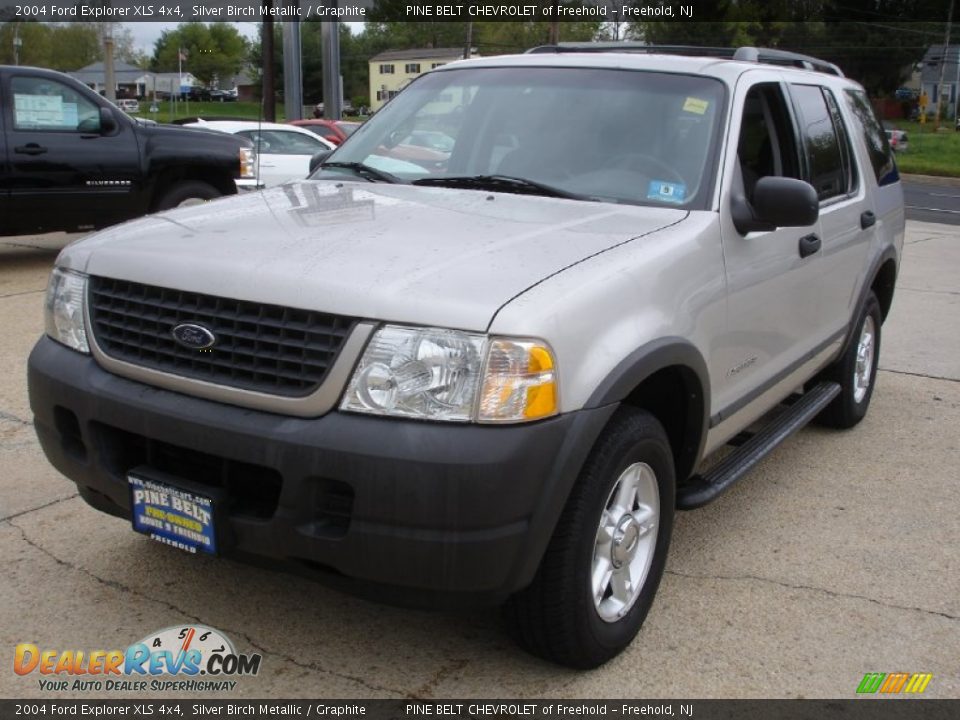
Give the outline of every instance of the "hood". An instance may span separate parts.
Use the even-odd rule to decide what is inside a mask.
[[[98,233],[65,248],[59,264],[92,274],[201,293],[380,320],[484,331],[500,307],[542,280],[590,256],[684,219],[686,211],[463,190],[352,182],[306,181],[146,217]]]

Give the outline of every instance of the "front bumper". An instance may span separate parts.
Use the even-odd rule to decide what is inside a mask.
[[[241,179],[235,179],[235,184],[237,188],[238,194],[241,193],[255,191],[264,189],[266,186],[256,178],[245,178]]]
[[[311,419],[289,417],[230,406],[144,385],[106,372],[94,360],[43,337],[29,356],[29,394],[39,440],[52,465],[77,484],[82,496],[97,509],[130,519],[130,502],[126,476],[132,468],[151,470],[216,488],[228,507],[218,541],[222,554],[313,575],[361,593],[408,604],[440,605],[499,602],[531,581],[577,474],[614,407],[579,411],[529,425],[509,426],[456,425],[370,417],[333,412]]]

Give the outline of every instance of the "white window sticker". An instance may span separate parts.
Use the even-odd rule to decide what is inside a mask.
[[[63,127],[65,123],[63,98],[58,95],[37,95],[15,94],[14,98],[15,114],[15,123],[17,127],[33,127],[37,128],[50,127]],[[75,119],[77,112],[76,105],[73,104],[73,115]],[[75,120],[73,127],[77,126]]]

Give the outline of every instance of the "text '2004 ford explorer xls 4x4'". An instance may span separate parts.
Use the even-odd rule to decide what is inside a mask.
[[[131,520],[135,529],[179,549],[260,560],[410,603],[505,602],[508,625],[523,647],[559,663],[593,668],[629,645],[650,608],[664,568],[675,508],[694,508],[714,499],[783,439],[814,417],[836,427],[852,427],[866,413],[875,381],[881,325],[890,308],[904,234],[903,196],[891,152],[862,89],[825,62],[746,47],[722,59],[586,47],[453,63],[418,78],[320,164],[312,178],[258,194],[151,216],[72,244],[59,257],[47,295],[47,332],[29,358],[29,389],[37,433],[47,456],[93,507]],[[449,149],[419,156],[405,143],[414,133],[444,135]],[[738,448],[698,475],[704,459],[733,439]],[[745,443],[743,430],[767,420]]]

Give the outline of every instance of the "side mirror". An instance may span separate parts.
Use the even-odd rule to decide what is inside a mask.
[[[332,152],[332,150],[325,150],[317,153],[312,156],[309,165],[309,174],[312,175],[329,156]]]
[[[781,227],[801,227],[813,225],[819,217],[819,200],[813,187],[807,182],[792,178],[773,176],[767,176],[758,180],[754,188],[752,205],[742,196],[734,197],[732,210],[733,220],[738,231],[743,235],[755,231],[769,231]]]
[[[110,108],[106,107],[100,107],[100,126],[99,131],[101,135],[110,135],[117,131],[119,125],[115,116]]]

